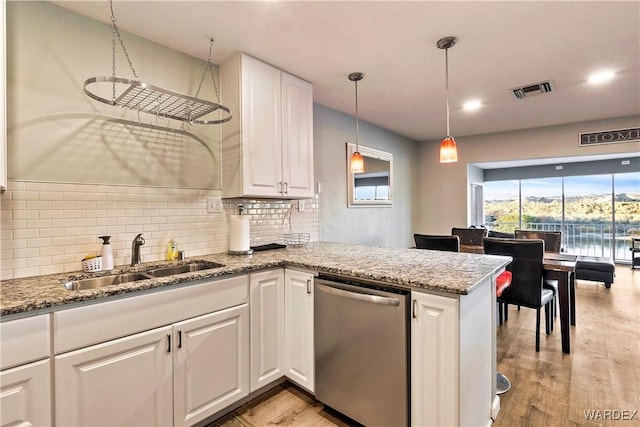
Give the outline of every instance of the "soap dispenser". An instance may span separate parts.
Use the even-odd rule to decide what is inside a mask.
[[[111,236],[101,236],[98,238],[103,240],[103,243],[101,251],[102,263],[102,270],[112,270],[114,267],[114,262],[112,249],[109,241]]]

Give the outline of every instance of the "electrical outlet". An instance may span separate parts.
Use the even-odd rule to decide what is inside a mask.
[[[221,199],[209,198],[211,199],[207,199],[207,212],[210,213],[223,213],[223,208],[222,201]]]
[[[304,212],[305,207],[305,203],[304,200],[298,200],[298,204],[297,209],[299,212]]]

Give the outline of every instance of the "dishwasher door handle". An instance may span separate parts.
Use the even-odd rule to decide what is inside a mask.
[[[381,305],[398,306],[401,304],[399,299],[369,294],[364,294],[345,290],[318,283],[318,290],[338,296]]]

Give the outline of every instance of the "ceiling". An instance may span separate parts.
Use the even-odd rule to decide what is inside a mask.
[[[459,42],[448,51],[451,118],[451,134],[456,137],[634,115],[640,114],[640,2],[636,1],[315,1],[136,1],[114,0],[113,6],[119,28],[206,61],[211,36],[215,39],[212,60],[219,65],[237,52],[242,51],[313,83],[315,102],[351,115],[355,114],[354,85],[346,76],[352,72],[363,72],[365,77],[358,85],[359,118],[418,141],[439,139],[446,134],[445,53],[436,47],[436,41],[445,36],[456,36]],[[110,24],[108,1],[53,1],[62,7]],[[508,89],[553,79],[556,91],[518,100]],[[616,79],[598,87],[586,83],[588,74],[605,69],[614,70]],[[474,112],[462,111],[462,104],[472,97],[481,100],[484,107]]]

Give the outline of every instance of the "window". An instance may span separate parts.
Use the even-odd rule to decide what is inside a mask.
[[[583,255],[613,257],[615,261],[631,261],[630,249],[632,236],[640,237],[640,172],[587,175],[561,177],[495,181],[484,182],[484,199],[485,219],[488,227],[494,231],[511,232],[519,227],[523,229],[563,231],[563,248],[566,252]]]

